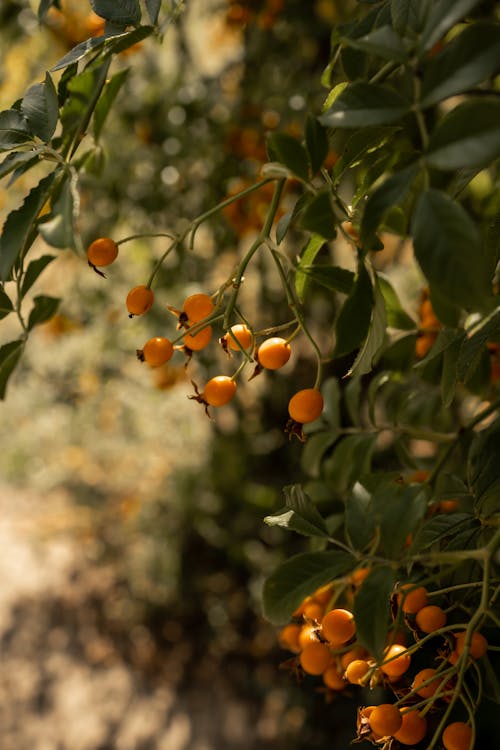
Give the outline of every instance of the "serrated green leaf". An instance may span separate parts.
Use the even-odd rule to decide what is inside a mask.
[[[308,273],[303,269],[310,268],[317,255],[325,243],[324,237],[312,234],[301,254],[295,277],[295,290],[300,301],[303,303],[309,282]]]
[[[277,513],[264,518],[265,523],[270,526],[279,526],[298,533],[305,536],[328,538],[329,534],[328,529],[324,520],[314,504],[304,492],[301,485],[290,485],[283,488],[286,503],[285,508]]]
[[[10,152],[0,164],[0,179],[12,172],[20,166],[33,161],[33,163],[38,163],[40,156],[37,154],[34,155],[33,149],[29,151],[21,152]]]
[[[443,366],[441,378],[441,395],[443,406],[447,408],[451,405],[455,394],[457,383],[457,360],[462,343],[463,338],[458,338],[449,345],[445,350],[443,356]]]
[[[36,326],[49,320],[56,312],[60,303],[60,299],[44,295],[40,295],[33,298],[34,305],[30,313],[28,321],[28,329],[30,330]]]
[[[369,651],[376,659],[381,660],[386,643],[389,629],[389,601],[395,582],[395,575],[393,569],[387,566],[382,566],[371,571],[355,595],[353,611],[356,624],[357,641]]]
[[[321,123],[327,127],[342,128],[351,128],[390,124],[402,118],[409,109],[409,104],[399,93],[385,85],[362,82],[355,82],[348,85],[335,100],[332,106],[318,118]]]
[[[327,133],[325,129],[311,113],[308,113],[306,117],[305,130],[305,142],[311,168],[312,174],[315,174],[321,167],[328,153],[329,146]]]
[[[415,321],[405,312],[397,295],[392,285],[389,280],[380,274],[378,274],[378,280],[384,300],[387,324],[390,327],[401,330],[411,330],[415,329],[416,325]]]
[[[353,286],[355,274],[348,270],[338,266],[322,265],[314,266],[302,266],[300,270],[302,274],[306,275],[309,281],[313,282],[333,291],[337,291],[343,294],[349,294]]]
[[[333,169],[333,175],[336,181],[342,176],[347,169],[355,166],[362,162],[365,156],[374,152],[381,148],[399,129],[398,127],[370,127],[354,132],[348,139]]]
[[[2,401],[5,397],[8,381],[13,371],[18,363],[24,349],[25,341],[23,340],[16,340],[3,345],[0,348],[0,398]]]
[[[446,538],[455,536],[459,530],[475,522],[474,517],[466,513],[454,513],[452,514],[439,514],[426,521],[415,537],[410,549],[410,553],[426,550]]]
[[[366,203],[361,223],[360,234],[362,246],[369,250],[377,240],[376,233],[387,212],[396,205],[402,205],[412,188],[413,184],[419,173],[419,164],[412,164],[389,177],[371,193]]]
[[[51,77],[47,71],[44,83],[38,83],[30,87],[26,92],[21,103],[21,110],[27,120],[30,131],[41,139],[44,143],[48,143],[51,139],[56,129],[59,112],[58,95]]]
[[[85,40],[74,47],[55,64],[50,70],[55,72],[78,62],[91,52],[95,51],[98,47],[103,45],[105,41],[105,36],[98,36]]]
[[[91,5],[95,13],[108,21],[120,26],[135,25],[139,24],[141,17],[141,12],[138,0],[120,0],[120,3],[115,0],[90,0]]]
[[[420,37],[419,48],[422,53],[432,48],[456,23],[464,18],[482,0],[435,0],[432,4],[424,27]]]
[[[485,272],[484,256],[478,229],[462,206],[454,201],[441,191],[431,188],[421,193],[412,218],[412,231],[416,258],[424,274],[432,286],[448,300],[454,304],[473,310],[482,310],[491,298],[490,284]]]
[[[358,273],[350,293],[343,305],[337,317],[335,325],[335,333],[336,339],[334,353],[335,357],[341,356],[355,350],[365,339],[369,329],[372,316],[372,307],[374,302],[372,282],[364,264],[361,260],[358,265]]]
[[[10,299],[3,289],[0,287],[0,319],[2,319],[12,312],[14,308]]]
[[[327,240],[335,239],[336,234],[336,225],[337,221],[332,207],[331,198],[331,194],[329,190],[324,190],[311,197],[308,201],[300,215],[299,224],[305,230],[320,236]]]
[[[491,23],[477,22],[468,26],[457,36],[452,39],[426,66],[423,76],[421,106],[426,107],[432,106],[441,100],[463,92],[482,82],[489,76],[494,74],[500,66],[500,25]]]
[[[294,556],[277,568],[265,581],[263,591],[263,609],[264,615],[272,624],[281,625],[289,621],[293,613],[306,596],[310,595],[318,588],[349,572],[355,565],[355,559],[348,554],[338,551],[319,551],[321,552],[305,553]]]
[[[382,58],[386,60],[404,62],[407,56],[402,40],[398,33],[389,25],[385,25],[377,28],[365,35],[354,39],[347,37],[342,38],[344,43],[357,49]]]
[[[54,201],[50,215],[39,226],[39,230],[46,243],[57,248],[75,248],[74,230],[79,208],[79,195],[75,182],[76,176],[68,176],[63,182],[56,200]]]
[[[475,497],[474,509],[480,517],[487,517],[500,511],[499,497],[500,493],[500,419],[497,418],[493,423],[479,433],[475,433],[469,454],[468,471],[468,478],[469,484]]]
[[[50,189],[54,180],[54,172],[40,181],[37,186],[33,188],[25,199],[20,208],[14,210],[7,216],[0,239],[0,279],[5,282],[9,277],[13,266],[20,254],[26,250],[28,245],[34,240],[33,226],[41,209],[48,197]]]
[[[387,323],[384,299],[376,276],[372,287],[373,293],[373,304],[369,328],[365,339],[347,375],[360,377],[365,374],[371,371],[385,343]]]
[[[120,89],[123,85],[129,73],[129,69],[123,69],[110,78],[104,87],[94,111],[93,120],[94,138],[96,142],[99,140],[105,121],[109,113],[115,99]]]
[[[9,150],[15,147],[32,140],[32,134],[30,133],[27,120],[22,113],[14,109],[11,109],[0,112],[0,150]]]
[[[307,180],[309,175],[309,164],[307,152],[300,142],[295,138],[287,133],[275,132],[268,137],[267,146],[272,160],[281,163],[300,179]]]
[[[358,482],[353,487],[352,495],[348,498],[345,508],[345,519],[346,535],[349,540],[352,547],[359,551],[365,550],[372,540],[375,532],[375,526],[373,516],[369,513],[370,495],[362,485]]]
[[[467,101],[459,105],[443,118],[431,135],[425,159],[433,167],[445,170],[453,170],[461,168],[480,168],[486,166],[500,156],[500,129],[498,125],[500,118],[500,102],[492,98],[476,98]]]
[[[22,281],[21,290],[21,297],[24,297],[48,264],[57,257],[53,255],[44,255],[31,261],[27,268]]]
[[[500,341],[500,308],[496,308],[488,317],[483,320],[479,326],[475,326],[473,332],[466,336],[463,340],[457,359],[457,376],[460,382],[467,383],[472,376],[480,361],[486,345],[490,341]]]

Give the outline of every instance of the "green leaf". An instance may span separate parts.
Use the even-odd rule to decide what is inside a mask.
[[[356,131],[349,137],[333,169],[333,175],[336,181],[343,175],[346,170],[360,164],[367,155],[377,151],[400,129],[396,127],[375,127],[373,128],[363,128],[362,130]]]
[[[326,130],[311,113],[307,113],[305,127],[305,142],[312,174],[315,174],[321,167],[328,153],[329,145],[328,138]]]
[[[307,180],[309,175],[309,164],[307,152],[300,142],[295,138],[287,133],[275,132],[268,136],[267,145],[270,156],[272,160],[283,164],[294,174],[303,180]]]
[[[419,172],[419,164],[412,164],[389,177],[371,193],[366,203],[361,223],[360,234],[362,246],[367,249],[371,248],[377,240],[376,232],[388,211],[395,205],[401,205],[408,195]]]
[[[16,340],[3,345],[0,348],[0,398],[2,401],[5,397],[8,381],[13,371],[18,363],[24,348],[25,342],[24,340]]]
[[[0,287],[0,319],[2,319],[12,312],[14,308],[10,299],[3,289]]]
[[[42,295],[34,297],[34,305],[30,313],[28,321],[28,329],[30,330],[34,327],[49,320],[55,314],[60,303],[60,299]]]
[[[459,530],[475,522],[474,516],[466,513],[454,513],[450,514],[439,514],[424,523],[422,527],[416,535],[410,549],[411,554],[418,551],[423,551],[435,545],[448,537],[453,538]]]
[[[354,39],[347,37],[342,38],[343,43],[373,55],[375,55],[391,61],[404,62],[406,59],[406,52],[401,38],[391,26],[388,25],[377,28],[365,35]]]
[[[419,50],[424,52],[432,48],[436,42],[440,40],[457,22],[462,20],[481,0],[435,0],[433,2],[420,38]]]
[[[365,374],[371,371],[385,343],[387,323],[384,299],[376,276],[373,285],[373,304],[370,323],[367,335],[364,342],[357,355],[356,358],[347,375],[360,377]]]
[[[377,423],[376,407],[377,401],[377,396],[379,392],[386,384],[391,382],[391,374],[383,371],[376,374],[370,381],[367,392],[368,400],[368,414],[371,422],[375,427]]]
[[[95,51],[98,47],[103,45],[106,39],[103,35],[97,37],[93,37],[82,42],[74,47],[55,64],[51,69],[51,71],[56,71],[67,67],[79,61],[91,52]]]
[[[374,301],[372,282],[364,264],[361,260],[358,264],[358,273],[349,295],[342,306],[335,323],[335,343],[334,356],[338,357],[349,353],[361,345],[366,337],[370,326],[372,315],[372,308]]]
[[[432,134],[425,159],[433,167],[445,170],[453,170],[461,168],[478,168],[486,166],[500,156],[500,101],[490,98],[475,98],[467,101],[459,105],[443,118]]]
[[[378,279],[380,290],[383,295],[386,313],[387,326],[400,330],[414,330],[416,326],[415,321],[405,312],[397,295],[392,285],[389,280],[380,274],[378,274]]]
[[[354,281],[355,274],[348,270],[338,266],[327,265],[305,266],[301,267],[301,273],[305,274],[309,280],[326,288],[335,291],[348,295],[352,289]]]
[[[265,581],[263,591],[263,609],[264,615],[272,624],[279,625],[287,623],[292,615],[304,598],[312,593],[318,588],[349,572],[355,565],[355,559],[348,554],[338,551],[322,551],[318,552],[305,553],[294,556],[277,568]]]
[[[8,150],[21,144],[32,140],[32,135],[29,130],[27,119],[22,113],[14,109],[0,111],[0,150]]]
[[[304,229],[322,237],[327,240],[335,238],[336,234],[335,226],[337,221],[332,208],[330,190],[327,189],[318,193],[309,199],[300,215],[299,221],[299,225]]]
[[[412,220],[412,231],[416,258],[425,276],[438,292],[451,302],[467,309],[478,310],[483,309],[491,295],[490,284],[486,274],[480,235],[477,228],[461,205],[455,202],[444,193],[438,190],[431,188],[422,192],[417,203]]]
[[[341,393],[338,380],[334,377],[328,377],[323,383],[321,389],[324,400],[324,406],[322,415],[322,419],[327,422],[330,434],[335,432],[341,427],[340,404]],[[307,443],[305,447],[307,448]]]
[[[329,534],[328,529],[324,520],[314,504],[304,492],[300,485],[290,485],[283,488],[286,503],[285,508],[277,513],[264,518],[264,522],[270,526],[278,526],[291,530],[308,537],[319,537],[328,538]]]
[[[360,477],[370,471],[372,455],[375,448],[376,434],[355,434],[343,437],[336,445],[332,455],[323,462],[323,471],[329,485],[334,489],[336,494],[341,495],[350,489]]]
[[[396,482],[382,484],[373,494],[369,511],[380,531],[380,549],[382,554],[391,559],[398,559],[401,555],[408,536],[414,532],[424,517],[427,509],[427,501],[430,490],[417,485],[409,486],[403,486]]]
[[[366,127],[376,125],[390,124],[402,118],[409,109],[409,104],[399,93],[385,85],[362,82],[355,82],[350,84],[343,90],[329,109],[318,118],[324,126],[338,128],[347,128]]]
[[[354,426],[361,426],[361,400],[362,382],[361,378],[352,377],[348,380],[344,390],[344,401],[348,416]]]
[[[158,20],[159,13],[161,6],[161,0],[146,0],[146,7],[148,15],[152,24],[156,24]]]
[[[348,498],[345,508],[345,521],[346,535],[349,540],[352,547],[358,551],[364,551],[372,541],[375,531],[375,526],[373,517],[369,512],[369,508],[371,496],[358,481],[353,488],[352,495]]]
[[[447,328],[443,328],[439,332],[436,339],[431,348],[424,358],[414,365],[414,369],[424,369],[428,363],[440,355],[444,352],[457,341],[462,341],[463,336],[463,332]]]
[[[74,230],[79,207],[79,195],[76,183],[76,176],[68,176],[63,182],[57,199],[54,201],[50,215],[39,226],[40,233],[46,242],[51,246],[63,249],[66,248],[75,248]]]
[[[47,71],[44,82],[33,85],[26,92],[21,103],[21,110],[27,120],[30,129],[32,133],[40,138],[43,142],[48,143],[51,139],[56,129],[59,114],[58,97],[57,92],[51,77]]]
[[[455,37],[432,59],[428,63],[425,69],[422,84],[421,107],[427,107],[432,106],[441,100],[465,91],[480,83],[497,71],[500,66],[500,26],[496,24],[477,22],[466,27],[459,35]]]
[[[460,382],[467,383],[474,373],[479,364],[488,341],[500,341],[500,308],[497,308],[486,318],[479,325],[474,327],[474,332],[466,336],[463,340],[457,359],[457,376]]]
[[[475,497],[474,507],[477,514],[483,518],[499,512],[500,508],[498,499],[500,494],[500,419],[497,418],[490,426],[475,435],[469,454],[468,471],[468,478],[469,484]]]
[[[53,255],[44,255],[31,261],[27,268],[26,272],[24,275],[21,287],[21,297],[24,297],[48,264],[57,257]]]
[[[0,240],[0,280],[5,281],[10,277],[11,269],[21,253],[25,251],[34,240],[33,227],[40,211],[47,199],[54,179],[54,172],[40,181],[37,186],[33,188],[25,199],[21,207],[9,213],[5,222]]]
[[[389,601],[395,582],[395,574],[391,567],[383,566],[371,571],[362,584],[355,597],[354,602],[353,612],[356,625],[357,641],[369,651],[377,660],[381,660],[386,643],[389,629]]]
[[[443,356],[443,366],[441,380],[441,396],[444,407],[449,407],[453,400],[455,394],[457,383],[457,360],[462,344],[462,338],[456,338],[445,350]]]
[[[324,238],[318,235],[313,234],[309,239],[301,254],[295,277],[295,290],[300,301],[303,303],[309,282],[308,274],[304,269],[310,267],[318,253],[325,243]]]
[[[121,33],[116,33],[104,36],[93,37],[77,45],[51,68],[52,72],[69,66],[79,61],[102,45],[107,52],[116,54],[128,48],[141,41],[152,34],[155,30],[155,26],[138,26],[140,27]]]
[[[16,169],[21,165],[28,163],[33,160],[35,164],[39,162],[40,157],[37,153],[34,157],[34,153],[31,149],[30,151],[20,152],[12,152],[6,156],[4,160],[0,164],[0,179],[4,177]]]
[[[393,27],[397,33],[403,36],[408,32],[415,32],[420,29],[422,20],[421,8],[426,4],[420,0],[391,0],[391,18]]]
[[[289,211],[280,218],[276,226],[276,243],[279,245],[283,240],[287,233],[289,228],[294,217],[293,211]]]
[[[301,459],[301,468],[310,476],[316,478],[320,476],[320,472],[322,461],[326,453],[329,449],[336,441],[338,437],[338,430],[333,431],[322,432],[308,436],[308,438],[303,449]]]
[[[94,111],[93,120],[94,138],[96,142],[99,140],[105,121],[109,113],[115,99],[120,89],[124,83],[129,73],[129,69],[126,68],[114,75],[106,84],[98,101]]]
[[[90,0],[91,5],[95,13],[113,24],[127,26],[128,25],[138,25],[141,19],[141,12],[138,0],[120,0],[120,3],[115,0]]]

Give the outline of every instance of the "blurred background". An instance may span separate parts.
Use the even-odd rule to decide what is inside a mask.
[[[286,557],[305,548],[302,540],[265,525],[262,518],[282,506],[281,487],[302,479],[300,446],[282,432],[289,394],[312,381],[311,350],[298,340],[291,362],[277,374],[265,374],[241,388],[240,397],[209,421],[200,406],[189,399],[191,383],[235,368],[215,344],[185,368],[181,357],[152,371],[134,355],[151,335],[172,335],[176,324],[165,305],[178,306],[191,291],[213,291],[228,275],[262,223],[271,194],[263,188],[216,217],[197,232],[194,253],[169,257],[154,287],[159,302],[145,319],[128,320],[123,300],[130,286],[145,283],[153,262],[164,252],[166,239],[141,239],[124,245],[106,280],[96,276],[76,254],[64,250],[38,281],[36,291],[62,297],[58,315],[34,332],[1,409],[0,460],[0,646],[0,733],[2,750],[286,750],[347,748],[354,735],[355,705],[347,694],[327,703],[313,678],[305,687],[282,664],[290,655],[278,647],[276,630],[261,617],[260,595],[263,579]],[[168,28],[161,43],[149,39],[121,56],[114,66],[131,68],[104,131],[101,154],[82,177],[80,229],[85,245],[98,236],[122,237],[141,232],[182,229],[185,222],[256,180],[265,157],[265,134],[278,128],[300,136],[306,111],[319,112],[325,93],[319,78],[329,59],[331,25],[348,17],[356,3],[338,0],[187,0],[177,23]],[[0,7],[0,107],[6,108],[76,43],[102,31],[102,23],[85,0],[64,0],[38,25],[35,0],[2,0]],[[247,275],[240,302],[258,328],[284,322],[290,317],[279,283],[265,261],[257,261]],[[327,349],[333,302],[319,290],[310,303],[311,324]],[[0,186],[0,220],[20,202],[33,183],[31,173],[7,190],[5,179]],[[10,315],[3,324],[2,343],[12,337]],[[291,236],[287,252],[297,254],[301,239]],[[48,252],[41,241],[35,252]]]

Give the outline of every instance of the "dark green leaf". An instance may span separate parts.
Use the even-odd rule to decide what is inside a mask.
[[[131,25],[135,25],[139,24],[141,17],[141,12],[138,0],[120,0],[120,3],[115,0],[90,0],[93,11],[103,18],[115,24],[124,26]]]
[[[457,375],[460,382],[466,383],[471,377],[479,364],[487,342],[492,341],[500,341],[500,309],[497,309],[482,321],[480,325],[474,328],[474,332],[469,334],[462,342],[461,348],[457,358]]]
[[[32,134],[30,133],[27,120],[22,113],[14,109],[0,111],[0,150],[8,150],[21,144],[32,140]]]
[[[500,26],[496,24],[478,22],[468,26],[457,36],[452,39],[426,66],[422,83],[422,91],[421,106],[426,107],[431,106],[443,99],[465,91],[483,81],[500,67]]]
[[[312,173],[315,174],[321,167],[328,153],[329,146],[327,133],[325,129],[311,113],[308,113],[306,118],[305,131],[305,141]]]
[[[276,570],[265,582],[263,592],[263,606],[264,616],[272,623],[278,625],[284,624],[289,621],[293,613],[306,596],[310,595],[318,588],[349,572],[355,566],[355,560],[348,554],[338,551],[320,551],[322,552],[305,553],[294,556],[280,566]]]
[[[401,205],[407,197],[419,172],[418,164],[411,165],[389,177],[378,187],[372,192],[367,201],[363,214],[360,231],[362,247],[369,249],[373,246],[376,240],[376,232],[382,222],[385,215],[394,205]]]
[[[14,310],[11,300],[2,288],[0,288],[0,319],[2,319],[8,315],[8,314]]]
[[[283,240],[287,233],[295,214],[291,211],[283,215],[279,220],[276,226],[276,243],[279,245]]]
[[[416,325],[415,321],[405,312],[395,291],[392,285],[388,279],[378,273],[378,280],[384,300],[387,324],[390,327],[401,330],[411,330],[415,329]]]
[[[8,381],[20,358],[24,348],[25,343],[24,340],[16,340],[0,346],[0,399],[4,400]]]
[[[125,69],[115,74],[105,85],[95,108],[93,118],[94,138],[97,143],[102,131],[103,126],[115,99],[120,89],[124,83],[129,73],[129,69]]]
[[[376,125],[390,124],[402,118],[409,108],[408,102],[396,91],[382,84],[372,84],[364,82],[356,82],[350,84],[342,91],[333,104],[318,120],[327,127],[340,128],[366,127]]]
[[[55,314],[60,303],[60,299],[42,295],[34,297],[34,306],[30,313],[28,321],[28,329],[30,330],[34,327],[49,320]]]
[[[38,155],[34,156],[34,152],[30,150],[31,151],[19,152],[12,152],[7,155],[0,165],[0,179],[12,172],[21,165],[23,165],[33,160],[36,164],[40,158]]]
[[[365,550],[372,540],[375,530],[374,520],[372,516],[369,512],[370,495],[361,484],[355,483],[352,494],[347,500],[345,510],[345,519],[346,535],[354,549],[361,551]]]
[[[425,160],[433,167],[446,170],[453,170],[461,168],[484,167],[500,156],[500,101],[492,98],[482,98],[469,100],[459,105],[448,114],[438,125],[431,136]]]
[[[279,526],[296,532],[305,536],[328,538],[329,534],[328,529],[323,518],[312,501],[304,492],[300,485],[292,485],[284,487],[284,491],[286,504],[284,509],[275,514],[265,517],[264,520],[269,526]]]
[[[421,193],[412,220],[412,229],[416,258],[426,277],[436,290],[451,302],[467,309],[477,310],[483,309],[491,294],[489,280],[486,275],[480,235],[476,227],[462,206],[455,202],[444,193],[432,188]]]
[[[422,369],[432,360],[440,355],[456,342],[461,342],[463,337],[463,332],[447,328],[443,328],[439,332],[435,341],[428,353],[424,358],[414,365],[415,369]]]
[[[161,0],[146,0],[146,7],[149,18],[151,23],[156,24],[158,20],[159,13],[161,5]]]
[[[24,297],[45,268],[57,256],[51,255],[44,255],[30,262],[23,278],[21,289],[21,297]]]
[[[57,125],[59,112],[57,91],[50,75],[46,73],[45,82],[33,85],[27,90],[21,102],[21,110],[26,118],[29,127],[32,133],[37,136],[46,143],[50,141],[55,131]]]
[[[309,281],[308,275],[304,269],[310,267],[318,253],[325,243],[324,238],[313,234],[308,241],[300,256],[299,264],[296,270],[295,283],[295,290],[300,301],[303,302],[307,289]]]
[[[332,208],[331,199],[331,194],[329,190],[325,190],[313,196],[307,203],[300,216],[299,223],[302,228],[322,237],[327,240],[333,239],[336,235],[336,231],[335,226],[336,222],[336,218]]]
[[[391,17],[393,27],[397,33],[403,36],[409,31],[414,32],[418,31],[422,20],[421,15],[421,8],[426,4],[421,0],[391,0]]]
[[[463,513],[455,513],[451,514],[439,514],[426,521],[415,537],[409,552],[423,551],[429,548],[448,537],[454,537],[459,530],[475,522],[474,517],[469,514]]]
[[[375,55],[387,60],[402,62],[406,59],[406,54],[404,46],[400,37],[388,24],[377,28],[365,35],[354,39],[347,37],[343,38],[344,43],[370,54]]]
[[[330,434],[337,432],[341,425],[340,408],[340,400],[341,394],[338,380],[334,377],[329,377],[323,382],[321,389],[324,400],[324,406],[322,415],[322,419],[327,422]]]
[[[91,52],[95,50],[100,46],[103,45],[106,40],[104,36],[99,36],[97,37],[93,37],[82,42],[74,47],[55,64],[51,69],[53,71],[61,70],[77,62]]]
[[[344,402],[349,418],[354,426],[361,426],[361,400],[362,382],[361,378],[352,377],[348,380],[344,390]]]
[[[449,407],[454,397],[457,384],[457,360],[461,347],[463,339],[458,337],[451,345],[446,348],[443,355],[443,366],[441,380],[441,396],[444,407]]]
[[[101,83],[102,77],[105,71],[104,65],[97,68],[87,69],[74,77],[67,84],[68,96],[61,111],[61,120],[63,127],[63,138],[70,140],[79,132],[85,129],[85,123],[88,123],[95,104],[95,97]]]
[[[383,554],[392,559],[398,559],[401,555],[409,534],[413,534],[426,514],[429,489],[417,485],[409,486],[404,486],[396,482],[382,484],[374,493],[370,505],[370,512],[380,531],[380,549]]]
[[[426,51],[432,48],[436,42],[440,40],[448,30],[450,30],[456,23],[464,18],[481,0],[434,0],[421,35],[419,47],[421,51]]]
[[[335,490],[336,494],[341,495],[353,486],[360,476],[370,471],[372,455],[375,447],[376,434],[357,434],[344,436],[336,445],[332,455],[325,460],[323,466],[324,473],[329,485]]]
[[[373,286],[373,305],[370,323],[367,335],[363,344],[360,349],[352,366],[347,374],[350,376],[355,376],[359,377],[371,371],[385,343],[387,323],[384,299],[377,279],[376,277]]]
[[[358,264],[358,273],[351,291],[340,311],[335,324],[335,333],[336,339],[334,353],[335,357],[341,356],[350,352],[359,347],[366,337],[369,329],[372,315],[372,309],[374,301],[372,283],[363,261]]]
[[[355,81],[366,77],[369,63],[369,55],[364,51],[347,46],[344,45],[341,49],[340,54],[340,60],[345,78],[349,81]]]
[[[391,382],[391,374],[383,371],[376,374],[370,381],[367,394],[368,398],[368,412],[371,423],[375,426],[377,423],[376,411],[375,409],[379,392],[387,382]]]
[[[0,279],[5,282],[9,277],[13,266],[20,254],[26,249],[26,245],[34,240],[32,231],[34,223],[41,209],[48,197],[54,178],[54,173],[40,180],[37,186],[33,188],[25,199],[21,207],[13,211],[7,216],[0,239]]]
[[[500,480],[500,419],[497,418],[490,426],[475,435],[469,454],[468,476],[469,484],[475,497],[475,510],[482,518],[499,512]]]
[[[349,137],[333,169],[333,175],[335,179],[339,179],[346,170],[357,165],[363,161],[367,154],[371,154],[379,149],[398,131],[398,127],[376,127],[374,128],[363,128],[362,130],[356,131]]]
[[[352,289],[354,281],[354,273],[341,267],[326,265],[318,265],[314,266],[301,266],[300,272],[306,276],[311,281],[333,291],[337,291],[344,294],[349,294]]]
[[[395,582],[395,575],[393,569],[387,566],[383,566],[370,572],[363,582],[355,597],[354,604],[354,617],[356,624],[357,640],[363,646],[377,659],[381,659],[386,645],[389,628],[389,601]]]
[[[324,456],[330,447],[334,444],[338,437],[338,431],[321,432],[309,436],[302,452],[301,461],[301,467],[309,476],[317,478],[320,474],[321,464]]]
[[[40,233],[46,242],[53,247],[62,248],[75,248],[74,231],[75,222],[78,211],[79,199],[77,187],[73,182],[75,178],[69,177],[64,180],[57,198],[53,204],[51,214],[39,226]]]
[[[307,180],[309,175],[309,164],[307,152],[300,142],[295,138],[287,133],[275,132],[268,137],[267,145],[270,156],[272,160],[279,162],[286,166],[291,172],[303,180]]]

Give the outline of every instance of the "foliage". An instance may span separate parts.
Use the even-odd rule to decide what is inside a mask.
[[[264,612],[274,624],[307,625],[301,603],[328,583],[333,591],[327,610],[340,603],[353,610],[359,645],[370,653],[370,680],[382,664],[389,633],[403,625],[413,638],[407,652],[425,665],[436,659],[449,682],[417,707],[438,716],[426,741],[435,748],[448,722],[456,718],[474,723],[474,714],[499,696],[495,665],[498,584],[500,316],[498,266],[499,159],[500,155],[498,71],[500,36],[497,9],[480,0],[448,1],[381,0],[349,4],[347,16],[332,26],[330,55],[321,80],[328,91],[322,108],[311,105],[300,130],[269,127],[264,154],[253,144],[254,163],[239,185],[210,206],[198,207],[189,220],[151,232],[139,230],[117,242],[118,246],[152,235],[169,240],[159,259],[152,262],[145,286],[160,296],[167,266],[176,254],[181,269],[207,225],[217,233],[221,214],[246,241],[233,268],[217,270],[203,286],[213,286],[213,310],[196,321],[183,314],[180,293],[172,344],[190,360],[193,353],[184,336],[219,330],[228,342],[233,324],[244,323],[252,334],[252,347],[230,346],[239,362],[230,379],[247,395],[252,385],[239,386],[250,366],[252,380],[263,373],[257,350],[261,339],[283,333],[292,348],[314,354],[315,374],[307,357],[303,373],[297,370],[292,388],[321,394],[322,416],[287,421],[286,431],[304,441],[301,466],[308,479],[285,489],[286,506],[265,521],[311,538],[311,548],[283,562],[264,585]],[[82,183],[100,158],[107,122],[128,76],[126,69],[110,72],[121,53],[150,36],[161,35],[181,11],[179,3],[94,1],[93,10],[105,19],[104,33],[78,43],[10,108],[0,114],[1,175],[13,181],[32,172],[35,184],[6,220],[0,240],[1,308],[4,317],[17,315],[22,333],[0,348],[0,382],[2,397],[32,329],[56,313],[58,299],[37,294],[26,317],[25,297],[54,256],[29,256],[38,235],[53,249],[71,248],[83,258],[86,246],[79,233]],[[419,583],[442,604],[448,615],[445,626],[424,636],[396,596],[403,582]],[[258,313],[245,296],[245,279],[268,264],[274,269],[273,286],[280,289],[280,304]],[[414,705],[417,688],[382,678],[401,706]],[[473,662],[468,653],[478,630],[486,636],[492,651]],[[456,630],[465,630],[465,654],[450,662]],[[357,735],[377,742],[367,716],[360,714]],[[207,356],[206,369],[219,373],[218,355]],[[359,587],[351,577],[363,567],[367,575]],[[195,387],[194,399],[219,408]],[[57,3],[40,3],[40,18]],[[289,311],[286,324],[276,316],[277,309]],[[403,254],[412,257],[403,278]],[[323,302],[327,313],[320,319],[318,302]],[[342,652],[332,645],[333,659]],[[398,747],[389,736],[386,747]]]

